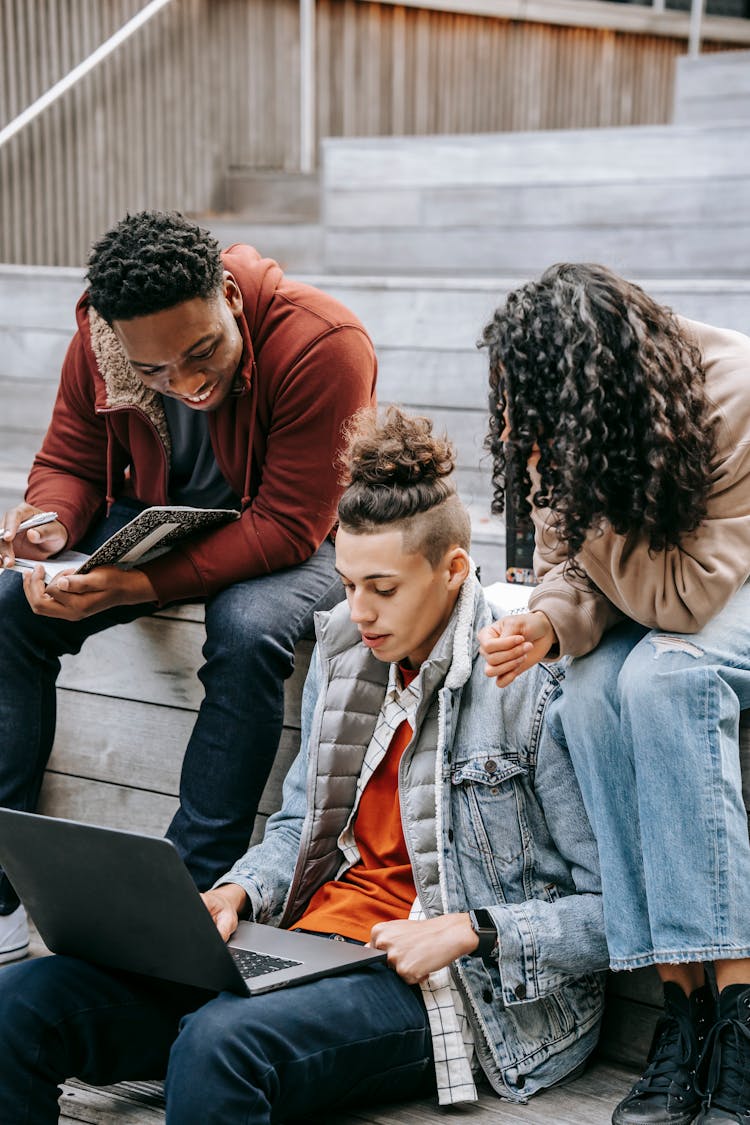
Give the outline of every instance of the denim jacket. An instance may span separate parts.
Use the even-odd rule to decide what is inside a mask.
[[[416,714],[414,735],[404,754],[399,780],[403,827],[419,897],[427,915],[488,908],[498,931],[498,956],[490,962],[464,955],[451,966],[471,1023],[477,1059],[497,1093],[518,1102],[565,1077],[580,1065],[596,1044],[603,1007],[603,975],[607,964],[597,851],[567,751],[551,740],[543,721],[547,703],[559,691],[563,670],[557,665],[538,665],[501,691],[485,676],[476,638],[477,630],[497,617],[474,578],[466,583],[450,626],[421,670],[423,697]],[[385,691],[389,669],[364,648],[343,604],[316,619],[318,642],[303,693],[301,749],[285,780],[281,810],[269,818],[263,842],[251,848],[219,882],[235,882],[246,888],[255,920],[287,927],[294,924],[318,886],[335,876],[343,858],[335,843],[352,807],[359,771]],[[411,763],[428,757],[435,782],[425,787],[424,771],[411,773]]]

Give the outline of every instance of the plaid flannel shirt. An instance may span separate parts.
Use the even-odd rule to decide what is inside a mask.
[[[432,1039],[439,1105],[478,1099],[472,1071],[474,1052],[473,1039],[460,992],[456,987],[448,966],[433,973],[420,985],[429,1021]],[[366,752],[358,781],[353,809],[337,842],[345,858],[336,876],[337,880],[361,859],[356,842],[353,826],[363,791],[386,754],[397,729],[404,720],[414,729],[414,718],[421,694],[421,673],[408,686],[402,686],[397,665],[391,664],[387,689],[372,738]],[[417,896],[409,916],[410,920],[423,920],[426,916]]]

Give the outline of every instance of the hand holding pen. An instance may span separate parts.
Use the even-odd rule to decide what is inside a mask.
[[[59,520],[57,512],[45,512],[26,503],[22,503],[15,508],[5,513],[0,530],[0,566],[9,567],[14,565],[17,553],[33,559],[45,559],[57,553],[65,547],[68,537],[67,530]],[[19,543],[18,536],[25,537]]]

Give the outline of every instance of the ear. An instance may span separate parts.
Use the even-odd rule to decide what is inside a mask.
[[[471,572],[471,565],[468,553],[462,547],[454,547],[449,549],[445,562],[448,576],[447,581],[448,589],[455,590],[459,589]]]
[[[240,316],[243,310],[243,298],[239,287],[233,275],[228,271],[224,271],[223,289],[223,293],[232,314],[235,317]]]

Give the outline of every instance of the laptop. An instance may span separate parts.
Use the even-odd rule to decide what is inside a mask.
[[[242,921],[227,945],[219,933],[174,845],[169,840],[7,809],[0,809],[0,861],[49,950],[69,955],[109,967],[216,991],[226,990],[243,995],[263,993],[386,960],[385,953],[358,945]]]

